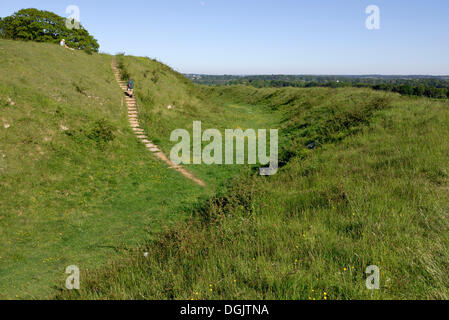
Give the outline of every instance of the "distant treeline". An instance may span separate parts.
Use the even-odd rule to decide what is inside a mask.
[[[371,76],[317,76],[271,75],[249,76],[235,76],[225,75],[221,76],[209,75],[196,75],[190,74],[186,76],[195,82],[200,84],[211,85],[236,85],[240,84],[249,85],[259,88],[274,87],[278,88],[285,87],[298,87],[302,88],[317,87],[329,87],[333,88],[348,87],[356,87],[371,88],[375,90],[381,90],[399,93],[405,95],[425,96],[425,97],[442,99],[449,98],[449,76],[379,76],[375,75]]]

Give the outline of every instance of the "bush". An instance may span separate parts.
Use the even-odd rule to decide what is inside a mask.
[[[96,121],[92,127],[88,132],[87,137],[92,140],[96,142],[98,146],[103,147],[107,143],[114,140],[115,138],[114,132],[115,130],[114,126],[108,121],[104,119],[101,120],[97,121]]]
[[[76,29],[68,29],[66,26],[66,19],[48,11],[42,11],[35,9],[23,9],[10,16],[4,18],[0,20],[0,33],[1,37],[6,39],[56,43],[63,39],[66,39],[66,43],[69,47],[81,50],[88,50],[85,52],[98,52],[99,48],[98,42],[81,25]]]
[[[130,74],[127,70],[123,62],[124,61],[118,61],[118,68],[120,72],[120,74],[121,80],[126,81],[130,79]]]
[[[86,48],[85,47],[83,51],[87,54],[90,55],[92,55],[93,54],[93,50],[91,48],[87,47]]]

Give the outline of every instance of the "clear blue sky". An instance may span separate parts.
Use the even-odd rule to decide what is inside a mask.
[[[99,41],[103,52],[113,53],[124,52],[158,59],[179,71],[187,73],[228,74],[441,74],[449,74],[449,0],[443,0],[263,0],[141,0],[128,1],[84,0],[16,0],[0,2],[0,16],[7,16],[20,9],[31,7],[52,11],[64,17],[67,5],[76,5],[80,8],[81,22]],[[366,7],[373,4],[380,8],[381,30],[370,30],[365,29]]]

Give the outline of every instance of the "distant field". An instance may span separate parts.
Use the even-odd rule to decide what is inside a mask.
[[[252,75],[248,76],[242,75],[215,75],[193,74],[186,74],[186,77],[198,84],[209,85],[247,85],[259,88],[265,88],[272,87],[277,88],[290,87],[305,88],[318,87],[341,88],[353,87],[358,88],[371,88],[375,90],[379,90],[398,93],[409,96],[421,96],[438,99],[445,99],[449,98],[449,76],[404,75],[403,76],[397,75]]]

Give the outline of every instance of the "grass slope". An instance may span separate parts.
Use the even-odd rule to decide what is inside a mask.
[[[136,83],[135,91],[137,96],[139,107],[139,115],[141,126],[152,141],[160,146],[168,156],[171,149],[177,142],[170,142],[170,133],[176,129],[187,129],[192,134],[193,121],[202,121],[202,131],[212,128],[219,129],[223,134],[225,129],[262,129],[277,128],[279,124],[279,115],[274,113],[270,108],[244,103],[235,103],[217,98],[209,92],[204,91],[180,74],[153,59],[128,56],[119,56],[118,61],[121,66],[126,79],[130,76]],[[240,172],[247,170],[246,166],[234,165],[213,166],[201,165],[191,165],[186,167],[213,188],[217,184]],[[204,147],[208,142],[202,142]]]
[[[139,252],[130,253],[106,269],[84,274],[86,279],[80,292],[66,292],[59,298],[106,299],[410,299],[448,299],[448,197],[449,147],[445,142],[449,137],[449,102],[400,97],[396,95],[356,89],[255,89],[244,87],[225,88],[205,88],[209,95],[233,103],[261,105],[284,113],[283,130],[284,134],[283,157],[288,160],[278,174],[269,178],[254,176],[236,182],[225,197],[212,197],[208,206],[198,209],[195,217],[164,232],[146,245],[147,259]],[[381,290],[371,291],[365,288],[365,267],[377,264],[381,270]],[[313,151],[304,147],[310,140],[321,146]]]
[[[174,143],[169,141],[170,131],[179,128],[190,129],[194,120],[203,120],[203,128],[280,128],[281,171],[273,177],[254,176],[246,166],[187,166],[208,184],[208,190],[198,187],[158,161],[140,145],[129,128],[123,98],[110,69],[111,56],[68,51],[53,45],[2,41],[0,48],[0,298],[50,298],[65,284],[65,267],[74,264],[82,269],[81,292],[60,292],[57,298],[108,299],[335,299],[448,298],[448,165],[449,147],[444,142],[449,136],[449,102],[410,98],[362,89],[257,89],[243,86],[225,87],[198,87],[153,59],[118,56],[124,71],[135,79],[142,126],[167,154]],[[381,268],[381,291],[370,291],[365,288],[365,268],[373,263]],[[306,148],[312,142],[317,148]],[[239,176],[228,184],[231,176]]]
[[[197,186],[155,159],[138,141],[129,127],[123,97],[111,71],[111,56],[68,51],[55,45],[6,41],[0,40],[0,273],[0,298],[44,298],[53,296],[58,288],[64,287],[66,266],[77,265],[84,271],[98,268],[157,233],[162,227],[189,215],[192,206],[200,198],[208,195],[229,176],[229,170],[224,174],[216,174],[209,168],[207,190]],[[178,95],[170,91],[164,92],[164,88],[176,88],[182,85],[191,91],[193,86],[163,65],[148,60],[127,58],[138,66],[148,66],[160,80],[160,84],[151,91],[156,95],[174,96],[180,100],[190,92],[181,90]],[[159,123],[170,122],[177,117],[157,113],[146,119],[146,128],[152,128],[151,122]],[[179,125],[175,123],[156,133],[163,139],[169,139],[169,129]],[[166,101],[161,98],[150,105],[164,110]],[[197,114],[184,115],[185,124],[197,119]],[[143,87],[151,83],[141,83],[137,73],[138,95]]]

